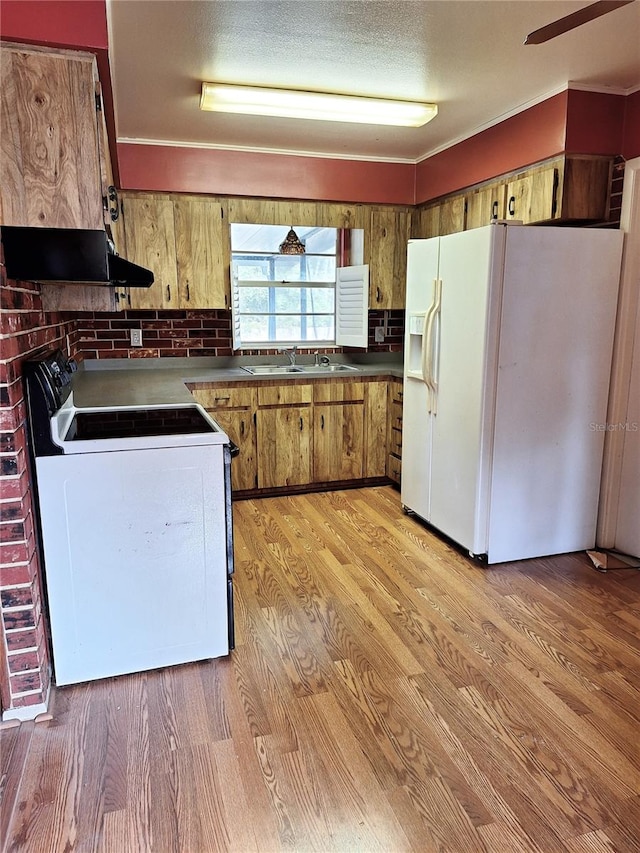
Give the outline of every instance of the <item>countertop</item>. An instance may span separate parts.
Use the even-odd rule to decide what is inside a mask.
[[[331,359],[336,363],[345,363],[357,366],[359,370],[343,374],[311,373],[275,376],[253,375],[241,369],[241,364],[284,364],[282,357],[262,358],[254,357],[226,358],[127,359],[93,360],[83,362],[74,377],[72,386],[75,406],[84,408],[114,406],[168,405],[194,402],[186,383],[204,382],[224,385],[229,382],[258,382],[276,379],[281,382],[305,379],[311,380],[384,376],[403,377],[402,362],[397,354],[374,354],[354,359],[341,355]],[[310,359],[301,357],[298,362],[310,364]]]

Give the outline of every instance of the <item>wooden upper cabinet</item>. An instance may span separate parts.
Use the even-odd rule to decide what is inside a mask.
[[[440,203],[440,220],[439,235],[443,236],[465,230],[465,195],[450,198],[445,200]]]
[[[2,74],[1,99],[0,200],[0,225],[103,229],[104,225],[101,185],[101,170],[97,131],[96,92],[97,72],[95,58],[90,54],[33,49],[15,45],[3,45],[1,49]]]
[[[373,208],[371,211],[368,254],[369,259],[370,305],[371,309],[395,309],[404,307],[405,297],[407,244],[410,237],[411,221],[411,212],[404,208]]]
[[[603,157],[574,156],[566,158],[560,168],[556,216],[566,221],[604,221],[607,215],[611,178],[612,162],[610,158]]]
[[[555,217],[557,204],[556,197],[558,185],[558,169],[553,167],[536,170],[507,182],[507,200],[506,219],[521,220],[524,224],[548,220]]]
[[[228,308],[230,299],[230,284],[229,280],[230,258],[229,233],[225,215],[226,201],[215,198],[206,199],[191,196],[177,197],[166,195],[130,195],[123,193],[121,201],[123,216],[127,259],[153,270],[155,281],[149,289],[130,289],[131,307],[149,309],[180,308]]]
[[[439,236],[440,232],[440,203],[435,203],[423,208],[419,208],[412,213],[411,228],[411,237],[414,239],[426,239]]]
[[[492,220],[505,219],[505,214],[506,187],[503,182],[478,188],[466,195],[466,208],[465,231],[488,225]]]
[[[558,158],[515,173],[417,209],[412,217],[412,237],[417,239],[444,235],[488,225],[493,219],[520,220],[527,224],[555,221],[572,222],[604,222],[607,214],[612,162],[607,156],[571,155]]]
[[[241,198],[231,198],[229,202],[229,221],[233,223],[253,223],[270,225],[293,226],[291,225],[313,226],[317,225],[317,204],[312,201],[295,201],[260,199]]]
[[[318,202],[316,205],[316,226],[347,229],[363,229],[367,227],[369,216],[369,208],[363,204],[355,205],[351,205],[339,203],[330,203]]]
[[[154,283],[150,288],[131,288],[131,307],[146,309],[178,308],[179,304],[177,281],[177,268],[173,204],[169,198],[142,197],[123,197],[122,202],[124,221],[127,259],[151,270],[154,274]]]
[[[611,158],[584,155],[563,157],[516,175],[507,184],[507,205],[506,218],[520,220],[526,223],[554,221],[604,221],[606,217],[610,183]]]
[[[184,198],[173,201],[179,306],[185,308],[228,308],[230,300],[230,249],[228,229],[226,225],[225,208],[226,204],[216,199],[204,200]]]

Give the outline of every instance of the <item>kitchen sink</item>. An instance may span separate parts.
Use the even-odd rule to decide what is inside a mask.
[[[315,365],[313,364],[301,364],[297,365],[268,365],[242,366],[242,369],[249,373],[256,375],[304,374],[314,373],[319,374],[324,374],[349,371],[359,371],[358,367],[342,364]]]
[[[354,366],[343,364],[313,365],[315,364],[302,364],[300,365],[296,365],[296,369],[298,369],[304,373],[329,373],[347,371],[357,371],[360,369]]]
[[[302,372],[298,366],[282,365],[259,365],[255,366],[243,366],[240,368],[249,373],[257,375],[262,375],[296,373]]]

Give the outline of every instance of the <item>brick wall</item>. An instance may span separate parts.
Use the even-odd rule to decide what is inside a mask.
[[[70,338],[73,355],[80,359],[181,357],[228,356],[233,355],[232,344],[231,313],[226,310],[177,310],[153,311],[132,310],[116,313],[77,313],[75,326]],[[384,352],[402,352],[404,333],[404,311],[369,311],[369,351]],[[130,347],[130,328],[142,328],[143,347]],[[384,326],[385,314],[387,319],[385,342],[376,345],[374,337],[375,326]],[[242,351],[245,354],[275,354],[275,349]],[[301,353],[314,351],[316,347],[300,348]]]
[[[35,539],[33,498],[28,467],[24,405],[21,376],[22,361],[56,345],[69,353],[75,321],[63,315],[43,314],[38,285],[5,281],[4,266],[0,266],[0,302],[2,310],[0,328],[0,493],[0,694],[3,710],[42,704],[46,701],[50,678],[50,664],[46,623],[43,613],[42,579]]]

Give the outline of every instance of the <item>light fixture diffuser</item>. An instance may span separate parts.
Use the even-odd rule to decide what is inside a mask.
[[[242,114],[395,126],[421,127],[437,115],[437,105],[433,104],[354,96],[216,83],[203,82],[200,106],[202,110]]]

